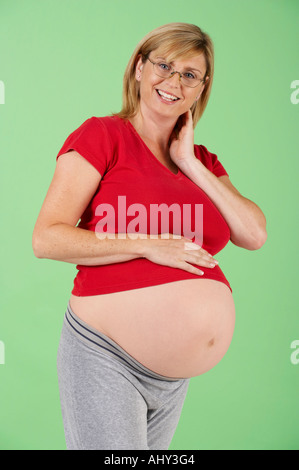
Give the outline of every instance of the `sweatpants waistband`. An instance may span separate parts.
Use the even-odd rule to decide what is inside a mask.
[[[99,350],[101,352],[117,360],[125,366],[135,370],[140,373],[149,377],[165,381],[179,381],[186,380],[183,378],[174,378],[161,375],[147,368],[130,355],[119,345],[110,338],[98,330],[95,329],[79,318],[72,310],[70,306],[70,302],[68,302],[67,309],[65,313],[65,319],[66,324],[77,337],[79,340],[83,341]]]

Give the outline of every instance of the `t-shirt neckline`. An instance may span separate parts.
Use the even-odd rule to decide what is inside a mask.
[[[130,119],[124,119],[120,118],[116,116],[123,121],[123,122],[128,124],[128,126],[142,144],[146,150],[149,156],[156,161],[158,165],[164,169],[167,173],[171,175],[175,178],[178,178],[183,174],[178,166],[178,172],[179,173],[175,174],[158,160],[157,158],[152,152],[140,136],[135,128],[129,120]]]

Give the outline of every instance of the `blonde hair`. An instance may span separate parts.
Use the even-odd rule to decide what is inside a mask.
[[[203,53],[206,61],[206,73],[204,78],[209,77],[205,83],[205,87],[199,99],[191,107],[194,128],[202,115],[207,105],[212,86],[214,70],[214,50],[213,43],[208,34],[204,32],[196,25],[185,23],[170,23],[159,27],[148,33],[137,45],[127,65],[123,79],[123,100],[121,112],[111,114],[126,119],[132,117],[138,113],[140,97],[140,84],[135,78],[135,68],[141,54],[142,62],[145,63],[149,54],[159,48],[169,63],[179,57],[187,59]]]

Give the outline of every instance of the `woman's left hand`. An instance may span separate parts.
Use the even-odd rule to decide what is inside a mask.
[[[187,162],[196,158],[194,154],[194,134],[192,114],[191,109],[179,117],[182,123],[179,131],[178,138],[173,130],[169,142],[170,142],[169,149],[170,156],[173,162],[181,169],[183,165]]]

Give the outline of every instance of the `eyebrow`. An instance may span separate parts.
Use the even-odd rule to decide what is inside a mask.
[[[189,69],[200,72],[201,73],[202,73],[201,70],[197,69],[193,67],[188,66],[184,68]],[[160,56],[156,58],[156,60],[159,59],[163,60],[167,61],[166,60],[164,57],[160,57]],[[173,62],[170,62],[170,64],[173,64]]]

